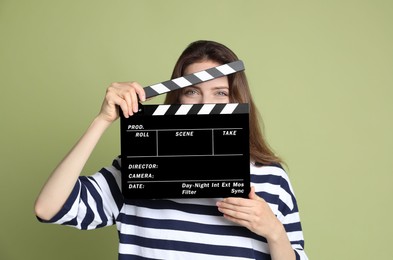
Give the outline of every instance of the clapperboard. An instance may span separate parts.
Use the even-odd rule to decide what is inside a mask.
[[[122,193],[126,199],[195,198],[247,197],[250,190],[249,123],[249,104],[230,103],[228,104],[209,104],[139,105],[139,112],[128,118],[121,116],[121,149]],[[147,98],[237,72],[245,69],[241,61],[237,61],[150,86],[144,88]]]

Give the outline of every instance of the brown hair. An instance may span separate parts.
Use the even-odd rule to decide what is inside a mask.
[[[250,137],[250,158],[257,165],[265,165],[280,164],[281,160],[272,151],[265,140],[261,130],[260,123],[261,118],[253,101],[245,73],[243,71],[228,75],[229,89],[229,101],[235,103],[249,103],[250,109],[249,119]],[[177,61],[172,74],[172,79],[183,76],[186,68],[191,64],[208,60],[223,64],[232,62],[238,60],[238,58],[234,52],[222,44],[216,42],[202,40],[191,43],[183,52]],[[168,93],[165,100],[165,104],[172,104],[179,103],[181,90],[177,90]]]

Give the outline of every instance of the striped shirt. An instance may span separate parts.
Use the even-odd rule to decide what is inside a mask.
[[[120,158],[116,158],[111,166],[102,169],[92,176],[80,176],[72,192],[62,208],[52,219],[46,222],[71,226],[83,230],[89,230],[116,224],[119,236],[119,259],[202,259],[206,260],[221,259],[270,259],[269,248],[265,238],[257,235],[243,227],[226,220],[218,210],[216,204],[219,199],[182,199],[126,200],[122,197],[121,186]],[[290,241],[298,259],[307,259],[304,249],[304,240],[296,200],[288,176],[282,168],[271,166],[256,167],[251,163],[251,185],[255,186],[256,194],[265,199],[276,216],[283,223]]]

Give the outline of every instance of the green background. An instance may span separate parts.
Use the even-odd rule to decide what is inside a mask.
[[[118,0],[106,1],[0,0],[0,47],[1,163],[0,202],[1,208],[0,259],[117,259],[117,233],[115,227],[85,232],[70,228],[37,223],[33,211],[34,200],[46,178],[87,127],[99,110],[107,86],[114,81],[138,81],[144,86],[169,79],[175,61],[187,44],[198,39],[209,39],[221,42],[233,49],[244,62],[252,90],[263,118],[267,137],[271,145],[284,159],[299,203],[309,259],[391,259],[393,199],[393,136],[393,2],[389,0],[351,0],[219,1],[145,1]],[[117,122],[106,133],[86,166],[85,174],[89,174],[109,164],[119,152],[119,128]],[[161,97],[151,103],[162,103]]]

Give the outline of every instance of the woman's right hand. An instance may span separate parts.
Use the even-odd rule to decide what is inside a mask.
[[[138,97],[141,102],[143,102],[146,100],[145,93],[142,86],[136,82],[115,82],[110,85],[107,89],[105,97],[100,110],[99,117],[105,120],[110,123],[116,120],[119,116],[119,107],[126,118],[132,115],[138,111]]]
[[[123,83],[113,83],[108,88],[99,114],[93,121],[90,126],[70,151],[54,170],[43,187],[35,203],[35,211],[37,216],[43,219],[48,220],[52,219],[55,214],[60,210],[71,193],[80,174],[97,143],[108,126],[119,117],[119,107],[126,118],[138,111],[138,99],[145,102],[145,93],[142,87],[137,82],[125,82]]]

